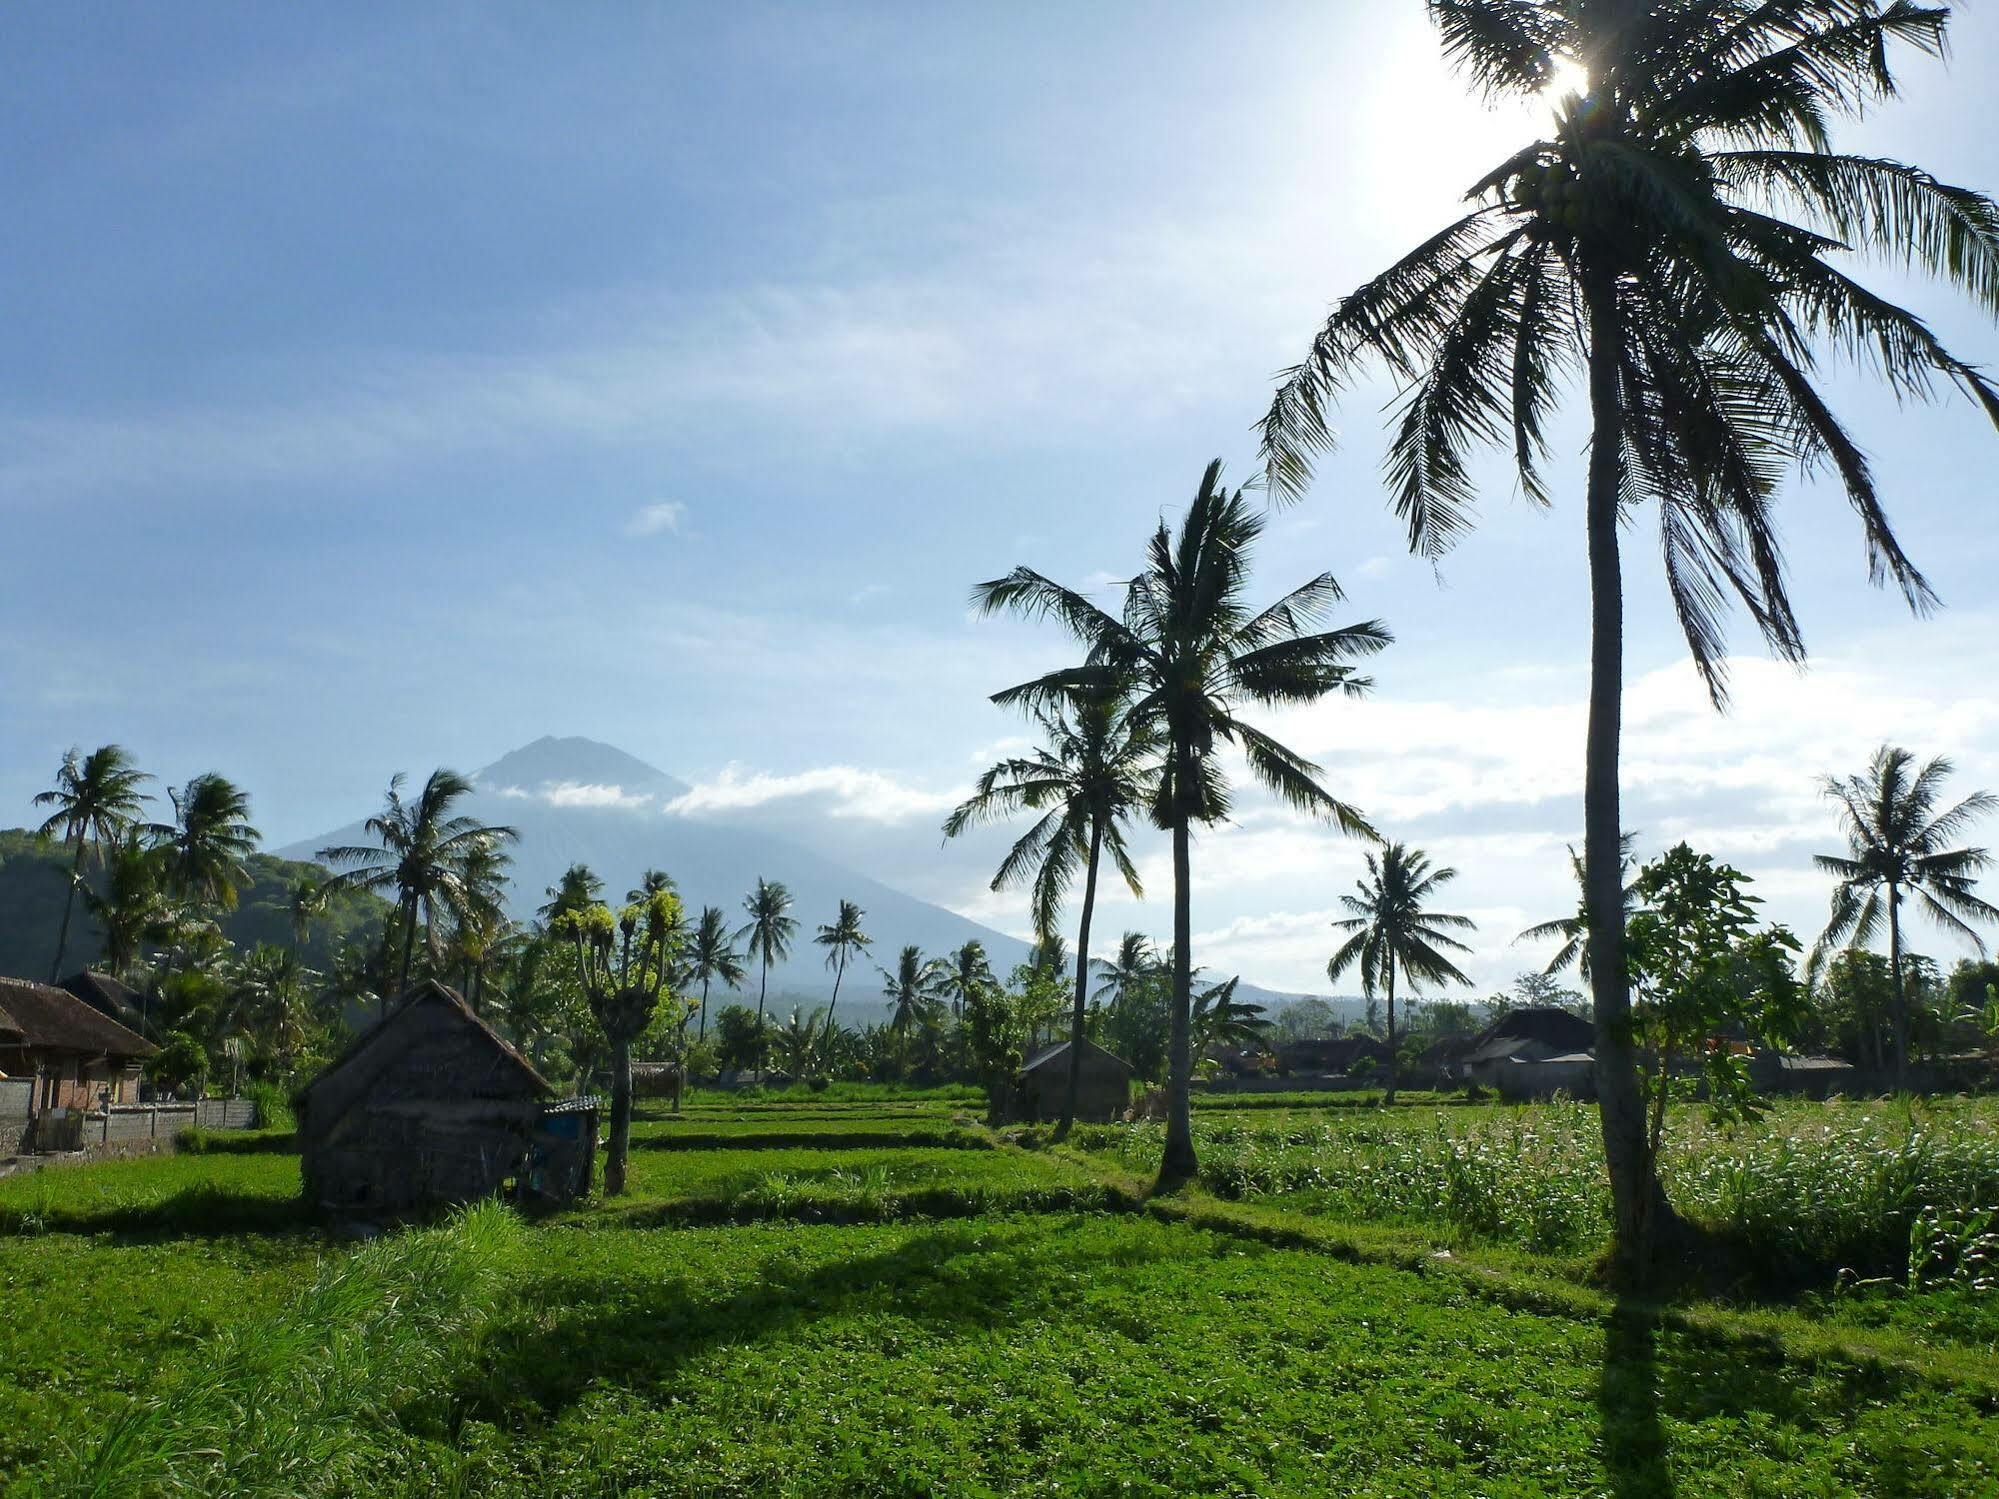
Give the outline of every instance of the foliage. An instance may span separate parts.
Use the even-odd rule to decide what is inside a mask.
[[[153,1087],[170,1092],[179,1098],[200,1098],[205,1090],[211,1066],[207,1049],[200,1040],[184,1031],[171,1031],[165,1036],[158,1050],[144,1062],[144,1074]]]
[[[1747,894],[1747,878],[1681,842],[1642,870],[1636,883],[1644,908],[1629,921],[1626,955],[1638,999],[1632,1011],[1636,1038],[1651,1060],[1642,1072],[1650,1120],[1649,1147],[1656,1162],[1675,1070],[1695,1052],[1709,1109],[1724,1122],[1749,1117],[1764,1107],[1749,1076],[1748,1059],[1729,1043],[1736,1035],[1755,1045],[1781,1049],[1794,1043],[1808,1021],[1807,994],[1793,974],[1792,958],[1802,947],[1784,927],[1756,930],[1757,897]]]
[[[715,1049],[720,1066],[727,1070],[750,1070],[758,1066],[767,1049],[768,1041],[763,1024],[756,1014],[743,1005],[733,1004],[721,1008],[716,1017]]]

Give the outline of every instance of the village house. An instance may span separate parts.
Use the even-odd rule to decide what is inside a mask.
[[[1470,1083],[1492,1089],[1507,1099],[1545,1098],[1561,1091],[1577,1097],[1594,1096],[1594,1027],[1590,1021],[1560,1008],[1541,1006],[1513,1010],[1482,1032],[1459,1064],[1459,1070]]]
[[[1122,1059],[1085,1039],[1080,1057],[1076,1118],[1083,1121],[1106,1122],[1119,1118],[1129,1106],[1133,1068]],[[1066,1040],[1041,1050],[1025,1062],[1015,1079],[1012,1114],[1027,1122],[1060,1119],[1070,1072],[1070,1042]]]
[[[588,1190],[595,1144],[595,1105],[576,1103],[549,1107],[550,1086],[523,1056],[471,1010],[457,993],[432,980],[409,991],[301,1092],[296,1102],[305,1193],[308,1201],[327,1214],[371,1220],[412,1216],[479,1200],[507,1189],[559,1201]]]
[[[1384,1041],[1364,1031],[1339,1036],[1296,1039],[1282,1043],[1277,1050],[1278,1071],[1293,1075],[1349,1076],[1365,1061],[1362,1071],[1386,1067],[1390,1054]]]
[[[33,1079],[30,1107],[35,1113],[139,1102],[142,1062],[158,1049],[141,1036],[62,989],[24,979],[0,978],[0,1076]]]

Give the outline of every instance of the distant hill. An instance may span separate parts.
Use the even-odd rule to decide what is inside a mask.
[[[65,848],[42,843],[26,830],[0,830],[0,940],[0,974],[46,980],[68,883],[71,855]],[[289,886],[315,867],[260,853],[248,861],[249,880],[240,893],[238,908],[220,923],[231,940],[246,948],[262,941],[289,947],[294,941],[287,905]],[[324,969],[344,940],[373,937],[389,907],[376,896],[358,892],[339,895],[308,932],[303,954],[309,966]],[[97,960],[102,951],[101,934],[79,900],[72,923],[64,968],[70,972]],[[97,889],[99,876],[86,865],[86,878]]]
[[[726,818],[700,818],[667,812],[665,807],[689,790],[685,783],[609,745],[581,738],[544,738],[511,752],[479,771],[466,810],[480,820],[517,828],[509,906],[516,919],[530,919],[564,869],[584,862],[605,880],[607,898],[620,899],[649,867],[672,874],[688,906],[720,905],[733,925],[743,921],[742,901],[760,875],[788,886],[799,927],[792,960],[771,969],[771,1002],[823,1003],[833,983],[811,934],[834,917],[840,899],[854,899],[867,911],[866,928],[875,941],[874,961],[887,965],[901,945],[915,943],[934,956],[980,939],[1001,972],[1025,958],[1028,947],[1017,939],[884,884],[862,872],[789,840]],[[882,986],[872,966],[850,970],[840,998],[843,1012],[852,1002],[857,1014],[875,1001]],[[287,859],[310,859],[323,846],[366,841],[359,821],[281,850]]]

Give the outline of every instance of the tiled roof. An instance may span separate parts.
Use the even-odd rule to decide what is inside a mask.
[[[158,1050],[153,1044],[64,990],[24,979],[0,978],[0,1012],[10,1017],[23,1039],[13,1043],[31,1048],[106,1055],[119,1058],[144,1058]]]

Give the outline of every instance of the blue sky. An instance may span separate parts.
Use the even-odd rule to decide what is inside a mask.
[[[13,6],[0,21],[12,69],[0,95],[8,338],[0,341],[0,492],[16,562],[0,604],[0,799],[20,821],[65,746],[119,739],[170,778],[214,766],[247,783],[274,843],[309,836],[371,807],[392,770],[479,765],[544,732],[605,738],[695,783],[702,805],[768,818],[922,894],[1017,930],[1019,905],[980,890],[990,844],[939,851],[935,820],[1015,727],[982,694],[1062,657],[1048,632],[967,618],[968,586],[1020,560],[1080,582],[1115,576],[1217,453],[1246,476],[1270,372],[1297,357],[1326,304],[1449,214],[1457,194],[1534,122],[1480,110],[1445,75],[1417,5],[223,6]],[[1807,927],[1825,896],[1802,858],[1831,835],[1810,778],[1852,766],[1883,736],[1960,759],[1970,783],[1997,785],[1992,498],[1999,439],[1962,404],[1908,411],[1843,375],[1836,396],[1874,455],[1905,539],[1951,607],[1922,624],[1865,586],[1857,529],[1835,495],[1801,483],[1785,524],[1814,670],[1762,666],[1745,634],[1736,713],[1715,721],[1692,692],[1642,529],[1632,543],[1633,825],[1722,847],[1760,876],[1778,914]],[[1483,983],[1530,965],[1510,931],[1568,903],[1560,851],[1579,823],[1584,576],[1577,509],[1533,513],[1492,467],[1485,526],[1437,573],[1405,557],[1379,494],[1382,389],[1360,389],[1341,417],[1347,441],[1307,503],[1274,517],[1260,572],[1273,591],[1328,566],[1397,634],[1374,703],[1299,714],[1285,726],[1375,818],[1461,866],[1460,902],[1488,926],[1474,967]],[[1325,923],[1359,853],[1246,797],[1240,825],[1204,839],[1197,916],[1207,959],[1278,986],[1307,986],[1331,947]],[[1851,132],[1851,144],[1998,190],[1999,16],[1969,10],[1950,66],[1907,58],[1908,100]],[[1999,333],[1954,298],[1882,270],[1874,280],[1913,299],[1968,358],[1999,362]],[[1161,900],[1110,919],[1163,929]]]

